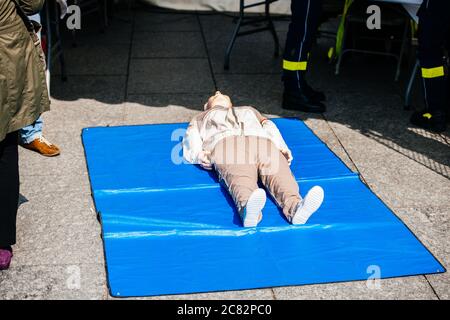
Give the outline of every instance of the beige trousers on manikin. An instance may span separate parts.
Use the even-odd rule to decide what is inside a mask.
[[[226,186],[237,207],[238,211],[242,212],[252,192],[258,188],[258,180],[260,179],[265,188],[276,201],[278,206],[282,209],[284,214],[290,222],[301,199],[298,185],[291,171],[287,160],[281,152],[269,139],[253,136],[232,136],[223,139],[218,142],[211,153],[211,160],[220,179]]]

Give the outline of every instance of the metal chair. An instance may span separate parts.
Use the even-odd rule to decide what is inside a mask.
[[[390,27],[403,27],[402,36],[400,40],[384,39],[373,37],[365,37],[365,39],[374,40],[384,40],[385,42],[390,44],[395,41],[400,43],[400,49],[398,53],[393,53],[386,51],[379,51],[364,49],[356,49],[355,42],[357,41],[353,38],[353,47],[351,48],[346,47],[346,43],[348,39],[348,28],[350,23],[364,25],[364,29],[367,17],[361,10],[367,7],[367,2],[361,1],[363,2],[357,2],[351,6],[357,4],[361,6],[349,13],[345,19],[345,23],[343,39],[343,47],[339,55],[337,60],[335,74],[339,75],[342,61],[344,55],[349,52],[370,54],[388,56],[395,58],[397,60],[397,64],[395,76],[395,81],[398,81],[402,62],[408,40],[408,32],[410,29],[410,23],[409,16],[398,11],[397,13],[395,7],[389,6],[385,6],[383,12],[382,25]],[[389,15],[387,19],[385,15]]]
[[[230,63],[230,56],[235,42],[238,37],[252,34],[265,31],[270,31],[273,37],[274,43],[274,54],[276,58],[279,54],[279,42],[273,22],[270,13],[270,4],[279,0],[266,0],[249,4],[245,4],[245,0],[240,0],[240,4],[239,15],[236,26],[226,50],[224,62],[224,69],[229,71]],[[265,5],[265,13],[263,17],[253,16],[245,16],[245,10],[252,7],[260,6]],[[241,27],[248,25],[262,22],[266,23],[266,26],[252,29],[244,31],[240,31]]]
[[[322,37],[334,39],[336,38],[336,31],[328,30],[324,30],[319,27],[328,20],[336,18],[342,14],[342,9],[345,4],[345,0],[323,0],[322,7],[322,13],[319,25],[318,34],[318,38]]]

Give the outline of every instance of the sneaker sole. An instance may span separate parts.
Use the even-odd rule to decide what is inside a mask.
[[[263,189],[259,188],[254,191],[250,196],[248,200],[247,204],[245,208],[245,215],[243,223],[244,227],[255,227],[260,222],[262,218],[262,214],[261,212],[265,205],[266,201],[266,194]]]
[[[322,203],[324,198],[324,192],[322,188],[318,186],[314,186],[306,195],[303,201],[303,206],[298,209],[292,220],[292,224],[296,225],[300,224],[304,224],[308,221],[312,214],[318,210]]]

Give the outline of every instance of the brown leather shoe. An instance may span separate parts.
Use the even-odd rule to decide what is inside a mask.
[[[51,143],[42,136],[41,137],[34,140],[30,143],[26,144],[21,144],[21,146],[25,148],[36,152],[44,156],[51,157],[56,156],[60,154],[60,150],[59,147],[54,144]]]

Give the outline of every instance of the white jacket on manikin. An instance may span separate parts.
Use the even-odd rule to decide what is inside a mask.
[[[230,136],[237,136],[241,135],[248,136],[256,136],[266,138],[272,141],[276,147],[288,155],[288,162],[291,163],[293,157],[280,132],[274,123],[260,114],[255,108],[247,106],[241,107],[232,107],[228,108],[220,106],[215,106],[201,113],[192,119],[187,129],[183,142],[183,157],[189,162],[195,164],[199,163],[198,157],[201,151],[212,152],[215,146],[220,140]]]

